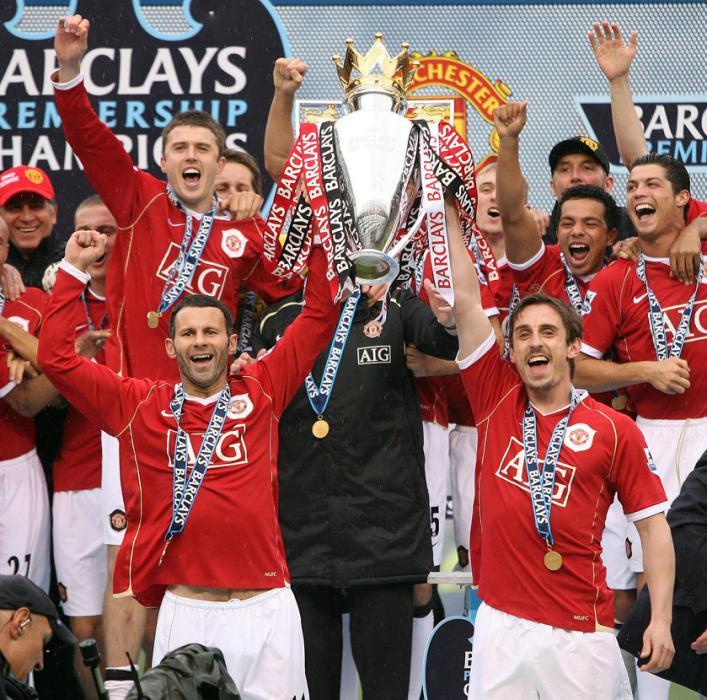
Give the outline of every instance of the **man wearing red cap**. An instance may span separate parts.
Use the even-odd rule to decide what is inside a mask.
[[[10,234],[10,249],[7,262],[19,270],[25,285],[41,287],[42,277],[47,266],[60,260],[63,255],[64,244],[58,240],[53,230],[56,223],[57,211],[54,188],[47,174],[39,168],[21,165],[4,171],[0,176],[0,216],[6,221]]]

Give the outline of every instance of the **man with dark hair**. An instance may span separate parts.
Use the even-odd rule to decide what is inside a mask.
[[[325,253],[316,244],[312,254],[304,310],[272,352],[237,376],[228,377],[229,355],[235,350],[236,336],[229,333],[229,313],[220,302],[201,295],[175,305],[165,346],[168,357],[177,361],[180,382],[122,378],[106,367],[78,358],[64,329],[75,321],[80,309],[76,302],[86,282],[88,266],[103,255],[105,238],[96,232],[77,231],[69,241],[58,275],[39,348],[39,361],[46,374],[57,381],[67,399],[110,434],[118,437],[130,456],[121,463],[128,529],[116,563],[114,587],[117,596],[135,596],[144,606],[160,606],[153,661],[157,664],[168,651],[192,641],[220,648],[243,699],[307,697],[301,627],[296,603],[288,585],[289,576],[277,516],[277,426],[281,415],[333,333],[338,315],[328,293]]]
[[[164,128],[161,135],[163,146],[169,139],[169,137],[176,128],[183,127],[194,127],[206,129],[211,132],[215,139],[218,154],[224,154],[226,138],[222,125],[209,114],[201,110],[192,109],[180,112],[174,115],[170,121]]]
[[[107,288],[107,307],[114,331],[106,346],[107,364],[123,376],[176,378],[176,365],[165,356],[164,343],[168,335],[168,311],[183,293],[204,293],[218,298],[235,311],[239,289],[245,285],[271,302],[293,292],[299,286],[280,283],[265,271],[261,262],[264,222],[259,218],[238,219],[245,214],[238,205],[236,195],[221,207],[214,193],[216,175],[223,169],[223,130],[209,115],[179,114],[165,130],[161,167],[167,178],[167,183],[135,168],[122,144],[91,108],[81,74],[81,61],[88,48],[89,21],[77,15],[63,19],[56,30],[55,45],[59,69],[54,76],[55,97],[67,140],[83,164],[88,180],[114,216],[120,228],[112,255]],[[120,601],[126,617],[108,624],[116,630],[108,635],[107,663],[110,669],[126,670],[125,649],[137,653],[135,638],[141,639],[145,614],[130,602]],[[109,562],[114,560],[115,547],[121,543],[127,523],[117,476],[119,455],[114,441],[104,439],[104,469],[113,474],[113,488],[105,492],[111,504],[104,515],[108,528]],[[109,685],[124,683],[109,670]],[[129,643],[124,635],[137,631]],[[125,697],[116,690],[113,698]]]
[[[525,182],[519,165],[519,136],[526,122],[526,103],[509,103],[495,110],[494,119],[500,139],[497,167],[497,199],[504,232],[505,250],[509,266],[513,271],[519,296],[530,291],[542,291],[551,296],[568,301],[575,311],[580,312],[589,281],[605,264],[606,252],[616,238],[616,206],[611,196],[598,186],[589,184],[573,186],[563,190],[558,205],[558,245],[546,245],[538,236],[534,218],[525,205]]]
[[[51,181],[45,172],[38,168],[21,165],[7,170],[0,174],[0,215],[5,221],[9,229],[10,237],[10,248],[7,261],[20,272],[26,286],[42,287],[42,277],[47,266],[62,259],[64,243],[59,241],[54,230],[57,217],[56,197]]]
[[[598,275],[590,284],[585,307],[586,332],[577,368],[578,384],[600,392],[625,387],[630,401],[638,415],[637,421],[655,458],[656,466],[669,500],[674,498],[702,452],[707,434],[707,375],[702,370],[707,360],[707,328],[702,315],[707,308],[707,288],[703,282],[704,248],[696,233],[693,240],[686,241],[685,216],[692,206],[688,182],[682,165],[668,156],[649,155],[637,160],[632,167],[627,185],[627,205],[637,232],[641,252],[638,260],[618,260]],[[627,534],[632,571],[643,572],[640,542],[630,525]],[[672,272],[668,253],[679,243],[684,246],[679,275]],[[600,359],[611,345],[616,345],[618,363]],[[697,279],[691,284],[683,283],[689,274]]]
[[[262,177],[257,163],[254,158],[244,151],[235,149],[227,149],[223,152],[224,164],[223,169],[217,174],[214,185],[215,193],[220,202],[220,206],[225,209],[229,209],[236,218],[240,220],[257,216],[263,203]]]
[[[580,353],[580,323],[574,310],[561,311],[544,297],[530,297],[514,310],[510,323],[510,366],[498,354],[495,336],[481,305],[478,278],[465,250],[454,208],[447,206],[455,294],[454,312],[460,345],[458,363],[484,448],[477,456],[477,488],[471,536],[472,571],[483,603],[477,613],[469,698],[491,700],[509,697],[632,698],[626,672],[613,634],[613,600],[605,580],[599,544],[608,507],[617,492],[645,542],[654,614],[645,634],[642,655],[649,658],[645,668],[655,671],[669,666],[673,653],[670,635],[670,600],[674,575],[674,555],[664,514],[665,496],[659,479],[649,469],[650,459],[640,433],[631,420],[575,389],[571,381],[571,361]],[[436,304],[445,304],[440,294],[430,295]]]

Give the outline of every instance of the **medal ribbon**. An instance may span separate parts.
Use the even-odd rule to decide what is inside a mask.
[[[223,428],[229,407],[231,396],[227,383],[218,398],[193,467],[187,478],[188,460],[188,436],[182,429],[180,424],[185,396],[183,387],[181,383],[175,385],[175,393],[169,407],[177,423],[177,431],[173,461],[173,514],[164,540],[168,544],[174,537],[183,531],[202,484]]]
[[[584,301],[581,291],[575,277],[566,261],[564,254],[560,253],[560,258],[565,270],[566,277],[565,288],[570,304],[579,314],[581,312]]]
[[[88,301],[87,303],[86,293],[87,289],[85,288],[82,293],[80,298],[84,309],[87,325],[89,332],[96,330],[89,312]],[[104,313],[97,330],[103,330],[107,323],[107,313]],[[0,307],[0,314],[2,310]]]
[[[334,335],[319,386],[315,382],[311,371],[305,379],[305,387],[310,404],[315,414],[320,418],[325,411],[329,401],[340,365],[348,337],[352,326],[355,313],[362,291],[357,287],[347,299],[342,310]]]
[[[2,289],[0,287],[0,315],[2,315],[5,306],[7,301],[5,296],[3,293]]]
[[[216,214],[215,206],[208,212],[202,214],[198,229],[192,240],[193,228],[192,217],[176,196],[169,184],[167,190],[168,195],[173,204],[185,214],[185,231],[180,247],[180,251],[177,259],[171,268],[163,289],[157,312],[160,316],[175,303],[190,284],[209,238]]]
[[[648,283],[646,273],[646,262],[642,253],[636,266],[636,274],[645,287],[649,305],[649,321],[654,347],[658,361],[670,358],[679,358],[688,334],[697,294],[703,277],[703,263],[701,262],[697,273],[695,288],[687,304],[683,309],[677,329],[670,348],[668,344],[662,307]]]
[[[529,401],[523,416],[523,445],[532,509],[536,531],[549,547],[555,544],[551,529],[551,511],[557,464],[569,420],[573,411],[581,400],[583,394],[572,388],[568,413],[558,422],[553,430],[546,452],[542,472],[539,466],[537,436],[537,417]]]

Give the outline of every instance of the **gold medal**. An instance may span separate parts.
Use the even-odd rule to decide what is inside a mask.
[[[618,411],[623,410],[626,406],[628,402],[628,396],[625,394],[619,394],[614,396],[611,403],[613,408]]]
[[[329,432],[329,425],[327,421],[320,417],[314,423],[312,427],[312,433],[316,438],[321,439],[325,438]]]
[[[159,319],[161,318],[161,314],[155,311],[149,311],[147,314],[147,324],[149,328],[153,329],[157,328],[159,323]]]
[[[550,550],[545,553],[544,558],[544,564],[547,569],[551,571],[556,571],[560,569],[563,563],[561,554],[553,550]]]

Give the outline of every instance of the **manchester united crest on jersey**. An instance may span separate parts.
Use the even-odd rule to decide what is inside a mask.
[[[580,452],[588,450],[592,447],[596,431],[584,423],[577,423],[569,426],[566,432],[564,440],[564,445],[575,452]]]
[[[228,412],[227,414],[230,419],[239,419],[247,416],[253,411],[253,404],[248,394],[244,394],[240,395],[232,396]]]
[[[365,336],[369,338],[376,338],[380,336],[382,332],[382,324],[377,320],[372,320],[367,323],[364,327],[363,331]]]
[[[222,237],[221,246],[223,251],[231,258],[240,258],[244,253],[247,243],[247,237],[237,229],[227,229],[222,232]]]

